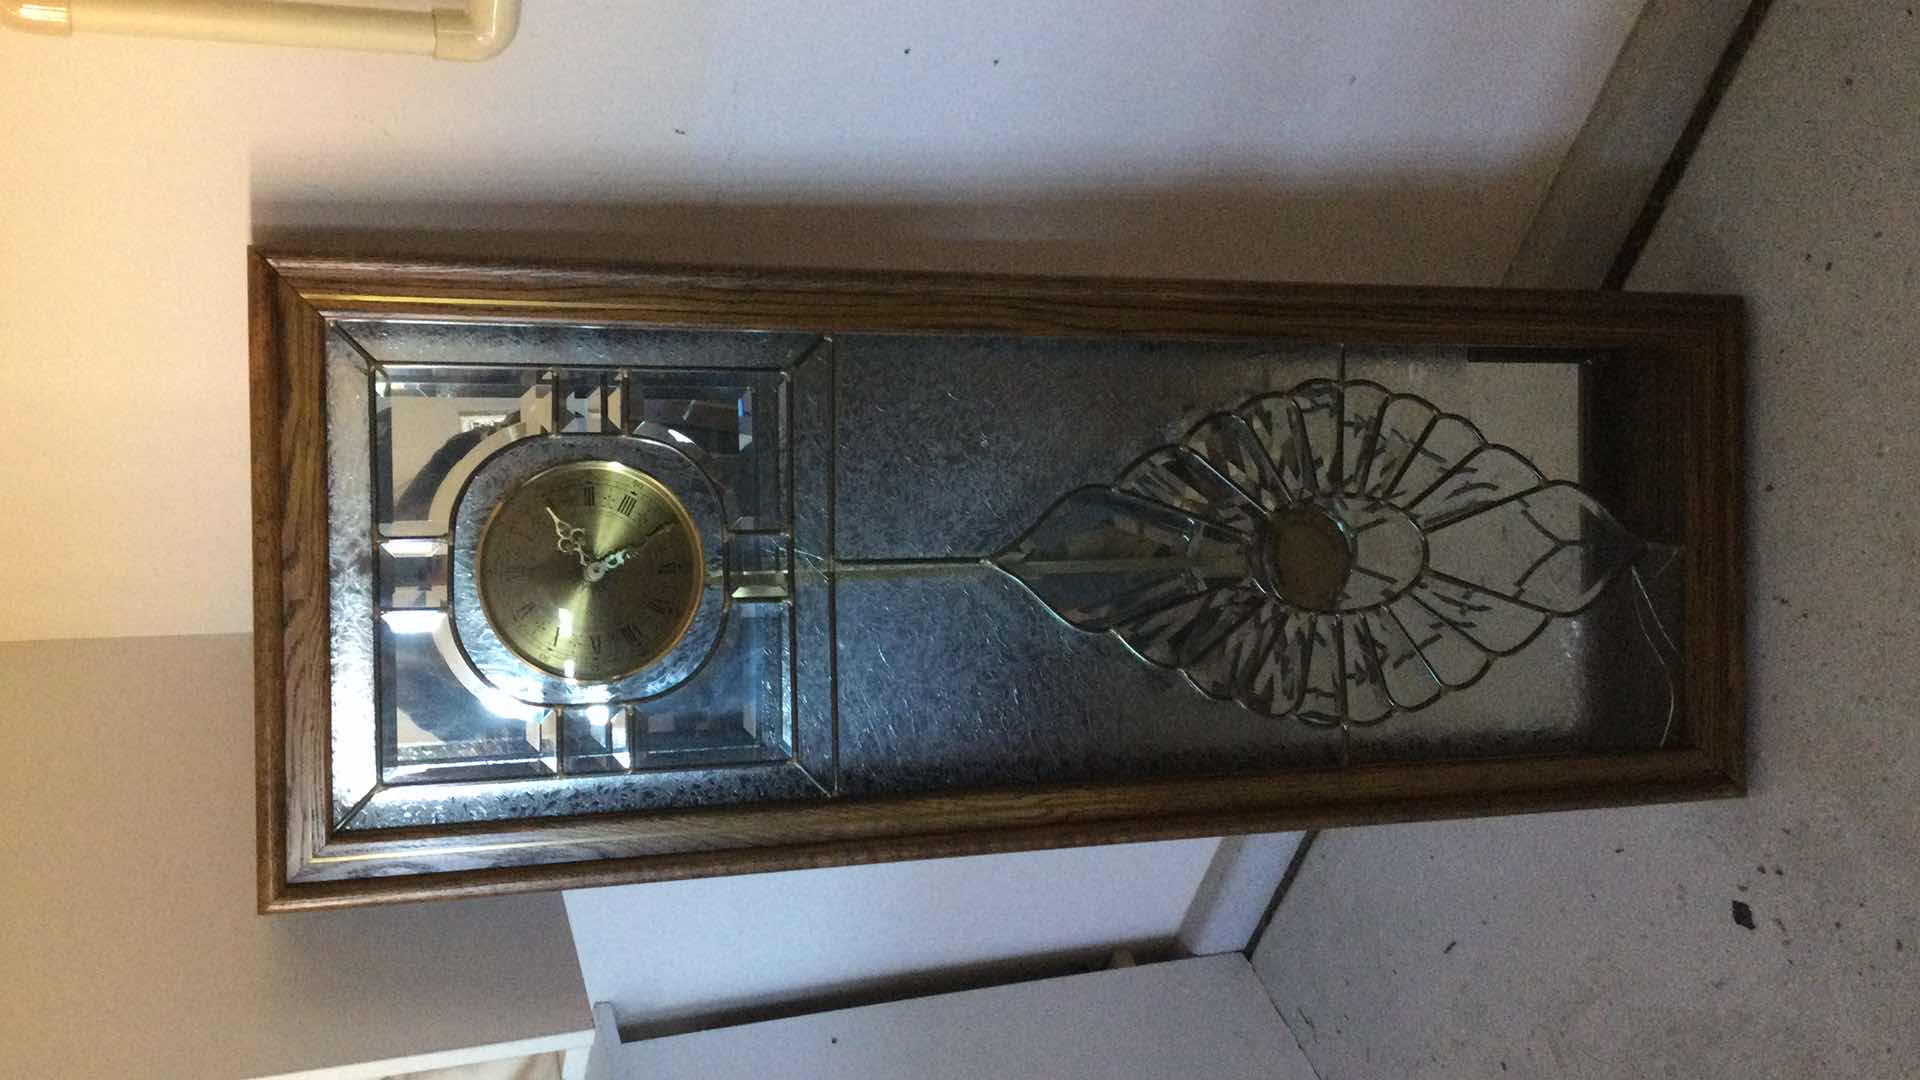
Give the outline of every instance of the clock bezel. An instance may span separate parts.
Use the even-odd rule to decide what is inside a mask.
[[[645,425],[630,434],[545,434],[526,437],[491,453],[470,472],[456,501],[450,531],[451,576],[449,634],[437,637],[435,643],[457,651],[446,659],[456,674],[469,669],[481,683],[517,702],[533,707],[634,703],[661,696],[693,677],[704,665],[723,636],[730,608],[725,573],[728,546],[724,500],[698,463],[667,440],[669,433],[649,431]],[[668,650],[636,670],[613,680],[573,680],[526,660],[494,627],[480,595],[478,558],[485,527],[501,503],[527,479],[556,467],[593,461],[612,461],[649,477],[670,493],[687,515],[701,557],[700,596],[688,625]]]
[[[481,529],[475,545],[475,592],[482,609],[499,638],[523,661],[550,674],[585,685],[612,684],[639,672],[669,654],[690,629],[699,610],[701,594],[705,586],[704,555],[697,526],[681,499],[667,486],[648,473],[616,460],[589,459],[550,466],[528,475],[504,492]],[[689,562],[699,570],[691,574],[688,586],[675,595],[677,613],[659,645],[643,654],[639,662],[601,678],[568,673],[564,667],[557,669],[522,650],[496,616],[487,571],[488,540],[510,503],[533,485],[561,473],[607,472],[626,484],[647,488],[662,501],[692,547]]]

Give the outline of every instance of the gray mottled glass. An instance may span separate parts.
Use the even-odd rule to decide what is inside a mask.
[[[372,553],[373,488],[370,443],[370,373],[361,354],[337,329],[328,335],[327,354],[329,625],[331,808],[335,825],[341,825],[378,782],[375,636]]]
[[[596,814],[642,812],[707,806],[790,801],[822,797],[822,789],[802,768],[791,763],[735,765],[478,783],[447,783],[387,786],[377,790],[352,820],[353,830]],[[368,867],[337,864],[320,872],[355,877]]]
[[[1255,393],[1337,375],[1339,349],[1327,346],[848,335],[838,342],[838,384],[836,544],[841,558],[982,556],[999,550],[1032,525],[1059,497],[1079,485],[1112,482],[1139,454],[1184,432],[1197,419]]]
[[[794,686],[793,693],[795,760],[828,791],[838,791],[833,654],[832,582],[826,570],[831,544],[833,445],[834,342],[826,342],[797,365],[787,389],[790,414],[789,454],[793,517],[789,562],[792,572],[793,601],[790,605],[794,643]]]
[[[1340,764],[1341,733],[1272,719],[1203,697],[1179,674],[1144,664],[1113,636],[1071,630],[1005,575],[984,566],[942,577],[850,575],[838,587],[840,744],[842,780],[849,795],[876,795],[969,787],[1104,780]]]

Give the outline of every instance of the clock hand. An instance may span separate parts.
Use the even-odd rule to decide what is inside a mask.
[[[581,527],[572,526],[558,517],[551,507],[544,507],[554,523],[557,535],[557,550],[564,554],[575,554],[583,568],[589,566],[589,561],[585,546],[585,530]]]
[[[622,564],[638,553],[638,547],[628,546],[587,564],[585,568],[585,577],[590,582],[597,582],[609,572]]]
[[[586,576],[588,581],[598,581],[609,572],[635,557],[652,542],[669,528],[670,523],[663,522],[652,530],[636,544],[629,545],[596,560],[586,565]]]

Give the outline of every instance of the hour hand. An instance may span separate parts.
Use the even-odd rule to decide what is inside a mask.
[[[586,576],[589,581],[597,581],[627,561],[635,557],[651,543],[668,529],[668,523],[663,523],[657,526],[636,544],[625,546],[586,565]]]
[[[640,547],[630,545],[586,564],[586,576],[588,581],[597,581],[639,553]]]

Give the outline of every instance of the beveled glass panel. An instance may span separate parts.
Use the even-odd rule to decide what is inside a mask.
[[[443,538],[389,538],[378,544],[377,603],[382,610],[411,609],[443,610],[447,607],[450,570],[448,545]]]
[[[788,618],[783,604],[736,604],[719,646],[707,666],[674,693],[634,705],[637,768],[681,768],[704,765],[784,760],[792,755],[788,724],[790,708]]]
[[[545,368],[457,367],[383,365],[374,370],[374,466],[376,515],[383,536],[445,535],[455,489],[462,478],[453,474],[462,461],[471,461],[477,447],[499,445],[554,429],[553,383]]]
[[[625,771],[633,766],[632,711],[626,704],[596,704],[584,706],[567,706],[563,710],[564,769],[570,773],[611,773]]]
[[[627,395],[624,374],[618,369],[564,369],[556,373],[556,393],[558,397],[557,427],[564,433],[606,434],[623,431],[622,416]]]
[[[780,529],[786,525],[785,487],[781,463],[784,373],[744,371],[714,372],[647,370],[631,371],[626,388],[623,417],[630,431],[645,425],[668,431],[700,452],[704,466],[727,494],[732,527],[747,529]]]
[[[449,648],[445,615],[438,612],[387,612],[379,629],[379,659],[382,711],[382,778],[385,783],[417,783],[442,780],[499,779],[551,775],[557,771],[558,726],[553,709],[512,702],[496,695],[481,696],[471,675],[460,670],[457,652]]]

